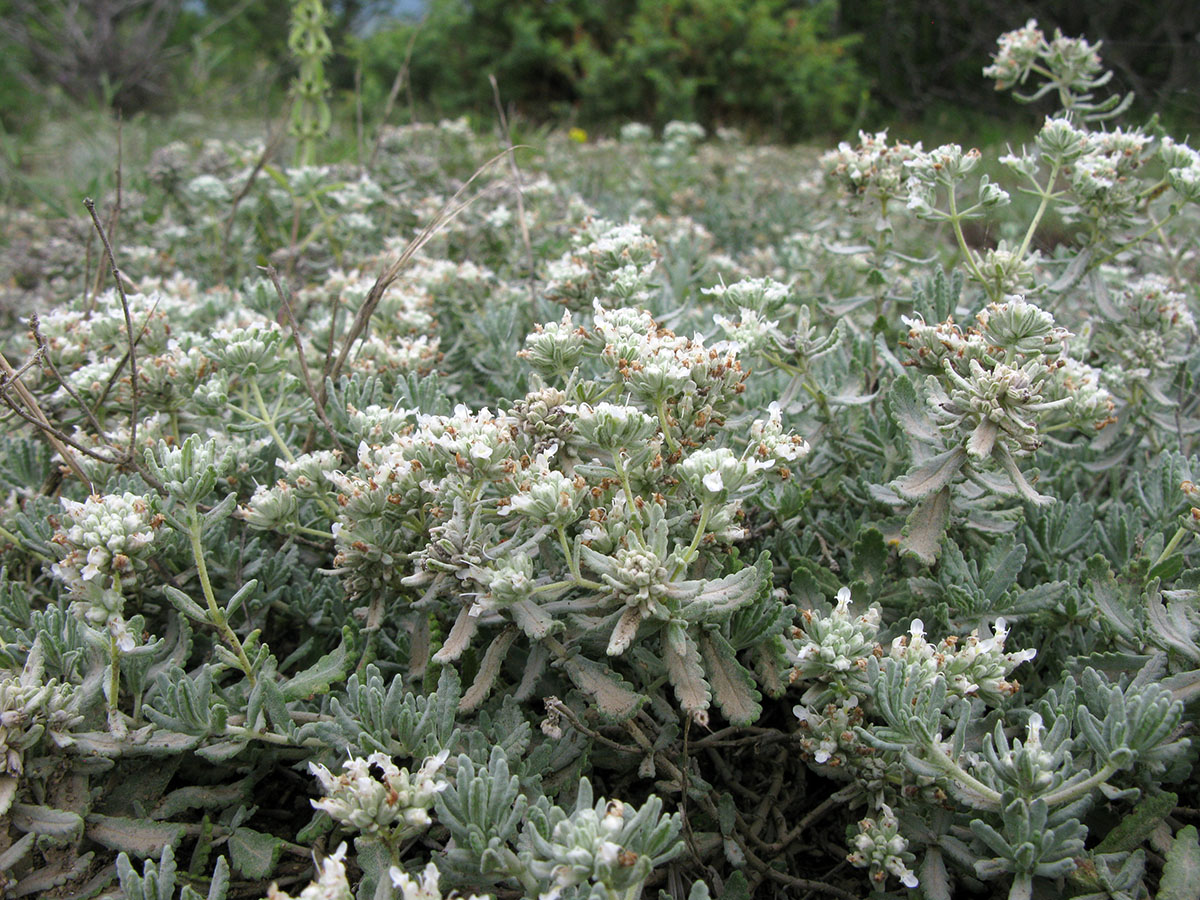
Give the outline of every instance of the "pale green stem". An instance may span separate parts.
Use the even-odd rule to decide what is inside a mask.
[[[535,593],[561,587],[575,585],[592,590],[607,590],[606,586],[598,582],[582,577],[579,561],[572,552],[564,527],[560,525],[556,527],[560,546],[566,559],[573,581],[569,582],[563,581],[540,586],[534,589]]]
[[[529,591],[533,595],[550,592],[564,590],[577,585],[578,581],[573,578],[570,580],[564,580],[547,583],[535,586]]]
[[[274,418],[268,410],[256,380],[248,379],[252,395],[260,412],[260,420],[289,463],[295,463],[295,457],[275,427]]]
[[[1161,553],[1151,566],[1151,570],[1155,568],[1165,561],[1177,548],[1186,533],[1186,529],[1181,526],[1166,545]]]
[[[961,225],[963,215],[957,211],[957,204],[955,186],[951,184],[948,188],[949,204],[949,218],[960,250],[964,256],[965,261],[974,278],[987,290],[987,281],[978,267],[973,252],[967,244]],[[993,297],[989,296],[994,301],[1001,298]]]
[[[276,428],[274,423],[275,417],[267,408],[263,397],[256,381],[250,379],[249,384],[252,395],[261,415],[255,416],[246,410],[234,406],[233,410],[264,426],[281,452],[289,463],[295,463],[295,457]],[[336,517],[337,509],[333,502],[324,497],[317,497],[316,502],[325,513],[331,517]],[[321,532],[316,535],[331,539],[332,535]]]
[[[224,613],[218,605],[210,582],[201,541],[201,522],[194,505],[188,508],[188,534],[197,569],[198,576],[208,609],[210,620],[225,641],[237,655],[239,663],[252,686],[256,680],[253,668],[237,635],[229,625]]]
[[[672,575],[672,582],[682,574],[693,559],[704,536],[711,513],[710,505],[706,501],[701,507],[700,516],[694,537]]]
[[[999,810],[1002,799],[1002,795],[967,772],[937,746],[931,744],[928,748],[930,752],[930,760],[949,775],[986,800],[991,808]]]
[[[319,196],[315,192],[308,197],[316,209],[328,236],[329,240],[336,262],[340,268],[343,264],[343,250],[340,242],[334,238],[334,222],[319,200]]]
[[[766,354],[765,357],[771,364],[794,376],[802,378],[806,373],[804,369],[779,358],[776,354]]]
[[[563,526],[559,524],[556,529],[559,542],[570,572],[577,581],[580,577],[578,566],[571,550],[570,545]]]
[[[225,732],[226,736],[242,739],[249,739],[260,740],[267,743],[290,746],[293,742],[286,736],[268,732],[257,731],[243,726],[226,725]]]
[[[120,680],[119,650],[115,636],[110,633],[109,638],[110,665],[108,699],[108,712],[110,719],[118,714],[117,708],[118,704]]]
[[[1033,238],[1042,219],[1049,207],[1050,200],[1054,197],[1053,186],[1060,170],[1060,162],[1056,160],[1051,169],[1045,188],[1040,190],[1041,202],[1029,225],[1016,257],[1017,265],[1025,257]]]
[[[1087,794],[1104,783],[1114,774],[1122,768],[1110,762],[1084,781],[1060,789],[1042,797],[1048,807],[1059,806],[1077,799]]]
[[[1152,226],[1130,241],[1122,246],[1114,250],[1090,266],[1094,269],[1110,261],[1118,255],[1128,249],[1134,246],[1162,229],[1163,226],[1178,214],[1177,210],[1168,214],[1163,220],[1153,223]]]
[[[51,563],[55,563],[54,559],[29,546],[26,542],[7,529],[0,527],[0,536],[6,540],[23,549],[25,552],[35,556],[44,562]]]
[[[1153,185],[1143,190],[1138,193],[1138,199],[1152,199],[1159,195],[1168,187],[1170,183],[1167,179],[1163,178]]]
[[[614,467],[617,471],[620,478],[628,509],[631,515],[638,511],[636,505],[629,478],[627,469],[621,456],[621,451],[614,452]],[[640,514],[637,520],[638,532],[641,535],[641,517]]]
[[[334,535],[330,532],[324,531],[303,526],[295,526],[294,530],[298,533],[324,540],[334,540]]]
[[[1008,896],[1008,900],[1029,900],[1032,896],[1032,874],[1027,872],[1021,872],[1015,874]]]
[[[668,418],[668,414],[665,399],[659,399],[657,406],[657,411],[665,440],[671,453],[679,452],[679,445],[672,436]]]

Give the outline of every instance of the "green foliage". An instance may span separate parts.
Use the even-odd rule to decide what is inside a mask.
[[[435,3],[422,24],[366,38],[361,53],[377,82],[376,97],[386,92],[397,57],[403,57],[412,38],[412,89],[444,116],[470,111],[484,116],[492,103],[487,74],[495,74],[504,99],[532,118],[567,114],[590,127],[632,117],[661,124],[678,119],[717,125],[739,125],[790,137],[841,132],[856,118],[864,90],[850,52],[854,39],[834,36],[835,3],[829,2],[806,8],[781,0],[734,3],[723,0],[533,4],[449,0]]]
[[[325,30],[326,14],[322,0],[293,0],[287,47],[298,64],[298,71],[291,88],[293,105],[289,131],[298,141],[296,165],[313,165],[315,161],[315,146],[328,132],[332,123],[332,116],[327,99],[328,88],[323,63],[333,50]]]

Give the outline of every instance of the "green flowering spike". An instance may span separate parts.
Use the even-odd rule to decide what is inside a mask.
[[[332,46],[325,31],[327,16],[322,0],[293,0],[288,46],[290,51],[299,64],[299,70],[292,84],[293,108],[289,132],[298,140],[296,161],[298,166],[310,166],[314,164],[316,143],[328,133],[332,120],[327,98],[329,86],[324,73],[323,62],[332,52]]]

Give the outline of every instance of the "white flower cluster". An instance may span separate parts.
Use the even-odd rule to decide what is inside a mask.
[[[155,538],[164,521],[162,515],[154,512],[146,497],[128,493],[93,496],[81,503],[63,497],[64,520],[52,539],[65,550],[65,555],[52,566],[52,572],[68,589],[79,612],[91,624],[109,629],[123,650],[133,649],[134,639],[125,626],[123,615],[124,595],[136,585],[138,570],[143,567]]]
[[[607,571],[600,571],[601,579],[611,588],[617,601],[637,610],[644,616],[668,617],[662,602],[668,594],[671,581],[670,573],[663,559],[649,548],[635,545],[618,548]]]
[[[545,376],[565,377],[574,369],[581,359],[588,341],[588,331],[575,323],[568,310],[560,322],[535,325],[533,332],[526,337],[525,346],[518,354],[521,358],[528,360],[534,369]]]
[[[1188,303],[1186,295],[1176,289],[1172,282],[1160,275],[1148,274],[1129,282],[1120,293],[1120,306],[1126,323],[1148,337],[1147,332],[1159,334],[1163,340],[1163,350],[1180,351],[1180,344],[1190,344],[1197,331],[1197,324]]]
[[[622,381],[635,397],[654,409],[668,400],[679,399],[679,413],[692,413],[691,422],[680,421],[681,427],[693,426],[703,429],[707,426],[714,409],[744,390],[745,373],[733,347],[706,347],[699,333],[689,340],[657,325],[649,314],[641,310],[626,308],[606,311],[597,304],[595,310],[595,333],[603,344],[601,358]]]
[[[916,888],[919,882],[915,874],[909,867],[916,857],[907,850],[908,842],[900,833],[898,819],[888,805],[880,803],[878,818],[866,817],[858,823],[858,832],[853,841],[854,851],[847,856],[847,861],[858,868],[868,868],[871,880],[881,887],[890,875],[897,877],[906,888]]]
[[[930,325],[918,318],[903,320],[910,327],[905,345],[910,357],[906,364],[940,377],[945,391],[930,398],[930,409],[944,432],[962,434],[967,452],[976,460],[988,459],[998,442],[1018,456],[1031,453],[1042,444],[1041,432],[1051,424],[1102,427],[1110,422],[1114,404],[1091,367],[1067,356],[1066,343],[1071,334],[1055,324],[1053,316],[1016,294],[999,303],[990,304],[977,315],[976,327],[964,330],[951,321]],[[1080,416],[1058,422],[1065,411]]]
[[[432,821],[428,811],[433,806],[435,795],[446,788],[447,782],[438,775],[448,756],[448,750],[427,759],[415,774],[396,766],[387,755],[377,752],[364,759],[352,758],[343,763],[345,774],[335,777],[325,766],[310,762],[309,769],[318,779],[326,796],[322,799],[310,801],[315,808],[322,810],[338,821],[366,835],[378,836],[389,841],[407,838],[425,829]],[[377,778],[371,773],[372,766],[380,771]]]
[[[74,381],[73,370],[82,363],[115,365],[115,359],[124,354],[128,339],[125,318],[119,297],[113,288],[95,297],[95,309],[90,311],[79,306],[45,311],[39,315],[39,326],[53,360],[62,373]],[[145,285],[142,292],[128,292],[126,298],[132,320],[137,323],[139,362],[166,351],[181,320],[192,313],[183,297]]]
[[[603,401],[594,405],[586,404],[563,407],[573,416],[573,442],[586,446],[612,451],[637,447],[654,439],[658,432],[658,421],[634,406],[613,404]]]
[[[850,194],[858,196],[871,196],[883,202],[905,195],[904,187],[908,174],[904,166],[924,151],[920,142],[914,145],[899,141],[889,144],[886,130],[875,134],[859,131],[859,144],[852,146],[847,142],[840,143],[836,150],[825,153],[820,160],[827,177],[837,183]]]
[[[622,144],[645,144],[650,142],[653,137],[653,131],[651,127],[641,122],[627,122],[622,125],[619,131],[619,139]]]
[[[631,223],[618,225],[595,219],[580,233],[574,237],[574,248],[547,266],[546,296],[557,301],[578,306],[594,301],[608,305],[641,305],[647,302],[660,254],[656,240],[644,232],[639,224]]]
[[[489,569],[472,573],[472,578],[485,583],[488,593],[478,598],[471,608],[472,615],[476,615],[515,603],[528,597],[534,585],[535,576],[532,558],[523,553],[516,553]]]
[[[1142,182],[1136,177],[1139,169],[1148,161],[1148,147],[1152,138],[1138,130],[1123,131],[1119,128],[1112,131],[1088,132],[1086,150],[1072,163],[1069,181],[1077,210],[1067,208],[1063,210],[1067,221],[1096,221],[1103,227],[1112,224],[1123,224],[1138,212],[1144,202]]]
[[[1009,631],[1003,617],[996,619],[991,637],[981,637],[977,628],[964,640],[951,635],[934,645],[925,638],[924,624],[920,618],[912,620],[908,634],[895,637],[889,649],[887,656],[903,661],[910,676],[929,681],[940,675],[946,679],[948,692],[957,697],[980,696],[992,702],[998,702],[1018,691],[1019,684],[1008,680],[1008,676],[1017,666],[1034,658],[1038,652],[1032,648],[1006,653],[1004,648]]]
[[[992,64],[982,70],[984,77],[996,80],[998,90],[1007,88],[1024,81],[1039,57],[1049,49],[1044,34],[1038,26],[1036,19],[1029,19],[1024,27],[1002,34],[998,40],[999,47],[993,58]]]
[[[266,900],[352,900],[353,892],[349,884],[344,862],[348,846],[343,842],[333,853],[323,859],[319,865],[318,878],[303,889],[299,895],[293,897],[273,884],[269,887]]]
[[[223,180],[212,175],[202,174],[190,180],[184,189],[187,196],[198,206],[225,207],[233,199],[230,190]]]
[[[503,506],[500,511],[501,515],[514,514],[524,517],[538,524],[563,527],[579,518],[579,506],[588,484],[580,475],[572,477],[558,470],[549,468],[545,459],[540,457],[530,469],[522,473],[522,480],[518,485],[518,492],[509,498],[507,506]]]
[[[962,699],[977,696],[994,703],[1012,695],[1019,687],[1007,678],[1016,667],[1034,658],[1037,650],[1004,651],[1009,628],[1003,618],[996,619],[991,636],[982,636],[976,628],[964,640],[952,635],[935,644],[926,639],[922,619],[912,619],[908,633],[895,638],[886,650],[876,641],[882,616],[875,606],[856,616],[850,611],[851,591],[842,587],[833,610],[824,616],[807,609],[801,612],[801,627],[796,633],[791,657],[794,665],[791,679],[816,682],[803,699],[808,707],[832,697],[844,698],[864,690],[868,658],[886,656],[904,663],[908,677],[927,682],[943,677],[950,695]],[[803,707],[797,705],[795,712],[800,716]]]
[[[774,471],[785,479],[792,475],[787,465],[798,462],[808,455],[810,448],[808,444],[802,437],[784,429],[782,425],[782,415],[778,401],[773,401],[768,407],[768,415],[766,419],[758,419],[751,424],[749,452],[753,458],[765,462],[769,460],[775,463]]]
[[[783,342],[778,320],[768,319],[753,309],[738,309],[739,317],[735,320],[718,314],[714,315],[714,320],[723,330],[734,346],[741,352],[748,354],[777,350]]]
[[[853,670],[865,670],[866,660],[879,646],[876,640],[881,620],[881,613],[878,607],[871,606],[863,614],[855,615],[850,612],[851,592],[849,588],[843,587],[838,592],[834,609],[827,615],[821,616],[808,609],[801,612],[802,624],[792,659],[794,665],[793,680],[832,681]]]
[[[1063,781],[1059,771],[1062,767],[1061,752],[1057,754],[1043,744],[1044,721],[1039,713],[1035,712],[1030,715],[1027,723],[1025,740],[1013,739],[1010,745],[997,747],[992,743],[985,744],[985,758],[992,771],[993,776],[1016,786],[1026,795],[1035,795],[1045,793],[1057,787]]]
[[[720,284],[702,289],[702,294],[716,298],[728,309],[742,312],[751,311],[764,318],[778,314],[787,306],[791,296],[791,290],[787,285],[768,277],[760,278],[745,278],[728,285]]]
[[[773,468],[774,458],[763,460],[754,455],[740,458],[727,447],[715,448],[703,448],[692,453],[680,465],[677,471],[683,480],[703,502],[713,498],[723,500],[737,494],[745,489],[758,487],[762,483],[754,477],[760,471]]]
[[[275,530],[284,533],[294,532],[297,523],[297,515],[300,505],[300,499],[291,483],[280,478],[274,485],[259,485],[248,502],[238,508],[235,514],[253,528],[261,530]]]
[[[262,320],[251,324],[218,329],[213,332],[208,353],[224,368],[237,375],[273,374],[286,366],[286,358],[281,352],[281,344],[285,336],[276,322]]]
[[[1171,137],[1165,136],[1159,146],[1159,153],[1167,172],[1167,180],[1176,193],[1187,203],[1200,203],[1200,153],[1185,144],[1174,141]]]
[[[799,744],[803,753],[815,764],[837,768],[845,765],[846,758],[853,758],[860,767],[867,761],[860,757],[863,748],[854,730],[864,722],[863,709],[857,696],[853,695],[825,704],[819,714],[800,703],[792,709],[800,723]]]
[[[919,217],[936,221],[948,219],[951,214],[939,208],[939,192],[945,189],[952,197],[957,187],[977,166],[981,159],[980,151],[974,148],[964,151],[958,144],[948,144],[927,152],[916,151],[902,164],[909,176],[906,182],[907,194],[907,207]],[[977,199],[968,208],[955,210],[960,218],[980,216],[987,210],[1007,205],[1011,201],[1008,193],[984,176],[980,179]]]
[[[392,866],[389,870],[389,876],[393,887],[401,890],[401,900],[444,900],[439,887],[440,875],[434,862],[430,861],[418,878],[413,878],[397,866]],[[491,900],[491,895],[471,895],[462,900]]]

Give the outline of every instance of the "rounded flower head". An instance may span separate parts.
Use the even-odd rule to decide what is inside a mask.
[[[390,757],[378,752],[365,759],[352,758],[343,763],[344,775],[334,776],[322,765],[310,762],[310,771],[318,778],[326,795],[323,799],[311,801],[314,808],[323,810],[340,822],[367,834],[386,833],[397,838],[412,836],[433,822],[427,811],[432,807],[435,795],[446,787],[446,782],[436,777],[449,754],[447,750],[435,756],[428,758],[415,774],[395,766]],[[372,766],[380,771],[377,778],[371,773]]]
[[[898,820],[887,804],[881,804],[879,818],[865,818],[858,823],[859,831],[853,842],[854,850],[846,859],[853,865],[862,868],[869,868],[871,880],[881,887],[890,875],[897,877],[905,887],[914,888],[918,886],[918,879],[909,866],[916,858],[908,849],[908,842],[900,833]]]

